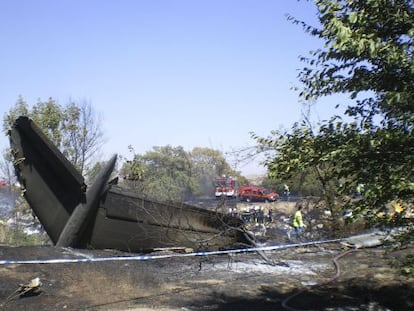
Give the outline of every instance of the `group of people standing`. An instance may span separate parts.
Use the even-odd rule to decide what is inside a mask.
[[[262,224],[266,222],[272,222],[273,220],[273,212],[270,208],[267,213],[268,214],[265,214],[265,210],[263,208],[259,207],[255,207],[242,212],[240,216],[244,222],[245,223],[255,223]]]
[[[254,207],[250,208],[243,211],[239,214],[236,208],[229,208],[229,213],[233,216],[240,216],[244,223],[258,223],[273,222],[273,211],[269,208],[267,215],[264,212],[264,208],[257,206]],[[302,211],[303,206],[301,202],[298,202],[291,218],[291,224],[295,231],[297,238],[301,237],[303,231],[304,225]],[[285,183],[284,188],[284,193],[286,197],[287,201],[289,201],[290,192],[289,188]]]

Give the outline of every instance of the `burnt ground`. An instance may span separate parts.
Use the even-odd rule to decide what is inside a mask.
[[[414,310],[414,280],[402,276],[388,264],[404,255],[414,253],[413,248],[391,253],[379,248],[346,252],[339,243],[318,245],[265,252],[266,256],[277,264],[271,265],[255,252],[230,255],[215,255],[204,257],[184,257],[160,259],[149,261],[122,261],[0,265],[0,296],[1,310],[161,310],[167,311],[282,310]],[[18,247],[0,246],[0,259],[36,259],[126,256],[132,255],[113,251],[96,251],[74,250],[51,247]],[[38,276],[43,284],[34,292],[28,295],[7,300],[12,293]],[[337,261],[339,269],[335,268],[334,258],[341,256]]]
[[[284,310],[414,310],[414,280],[403,276],[390,264],[409,254],[414,255],[414,247],[393,252],[381,247],[361,250],[345,249],[338,243],[304,246],[268,251],[261,255],[254,253],[211,255],[203,257],[177,257],[140,261],[136,260],[118,261],[34,264],[0,264],[0,311],[13,310],[125,310],[146,311],[150,310],[173,311]],[[121,257],[134,255],[111,250],[77,250],[47,246],[17,247],[0,245],[0,260],[39,260],[43,259]],[[275,239],[279,243],[289,243],[285,236],[289,230],[288,217],[294,205],[285,203],[274,204],[275,220],[266,226],[249,224],[250,228],[263,240]],[[316,211],[306,210],[304,219],[308,225],[306,239],[317,240],[322,238],[310,228],[321,226],[323,218]],[[13,294],[22,289],[33,279],[38,277],[42,283],[39,287],[25,295]],[[163,255],[165,251],[149,255]]]

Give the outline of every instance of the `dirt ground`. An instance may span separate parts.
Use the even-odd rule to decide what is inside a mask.
[[[408,254],[414,254],[414,247],[392,252],[381,247],[357,250],[344,248],[340,242],[315,245],[299,246],[266,251],[260,255],[255,252],[198,256],[175,252],[157,252],[148,255],[155,256],[166,255],[166,258],[156,258],[141,260],[118,260],[135,255],[111,250],[78,250],[46,246],[26,247],[0,246],[0,261],[21,260],[76,259],[87,261],[68,263],[0,263],[0,310],[125,310],[146,311],[151,310],[172,311],[283,310],[414,310],[414,280],[401,275],[390,263]],[[41,285],[25,294],[21,293],[34,278],[39,278]],[[95,259],[111,257],[109,261],[91,261]],[[285,204],[287,214],[293,206]],[[167,257],[172,254],[177,257]]]
[[[272,266],[256,253],[249,253],[200,257],[180,257],[151,260],[33,264],[9,264],[0,266],[1,283],[0,294],[1,310],[137,310],[192,311],[256,310],[414,310],[414,280],[402,276],[389,265],[390,261],[413,251],[409,249],[391,253],[381,249],[353,250],[347,252],[337,243],[323,245],[293,248],[266,252],[266,257],[273,261]],[[36,259],[126,256],[131,255],[110,251],[84,251],[47,247],[12,247],[2,246],[0,250],[1,259]],[[36,277],[40,277],[41,285],[33,293],[13,298],[9,296]],[[335,269],[334,258],[343,255],[337,259],[339,269]]]

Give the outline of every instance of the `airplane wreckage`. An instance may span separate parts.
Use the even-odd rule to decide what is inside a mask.
[[[159,202],[142,197],[117,185],[117,178],[109,180],[116,161],[116,155],[111,158],[90,187],[86,185],[83,177],[50,140],[42,132],[30,118],[21,116],[14,123],[9,133],[16,174],[23,189],[23,194],[34,213],[38,218],[51,240],[56,246],[80,248],[105,249],[114,249],[131,252],[137,252],[166,247],[190,247],[197,250],[205,250],[229,248],[237,244],[250,244],[250,240],[240,219],[211,210],[186,204]]]

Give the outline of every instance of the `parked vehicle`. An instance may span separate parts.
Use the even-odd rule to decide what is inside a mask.
[[[225,177],[220,177],[215,179],[215,198],[219,198],[224,196],[228,198],[236,198],[237,196],[237,182],[236,178],[229,176],[223,176]]]
[[[276,201],[279,197],[277,193],[270,190],[264,187],[256,186],[243,186],[239,188],[239,195],[238,193],[239,200],[249,202],[272,202]]]

